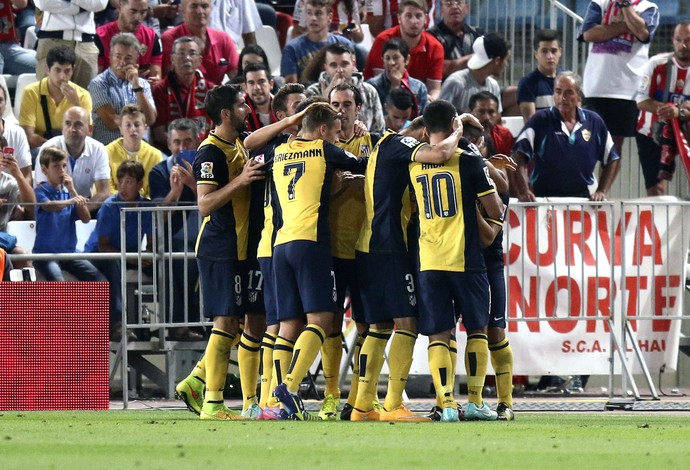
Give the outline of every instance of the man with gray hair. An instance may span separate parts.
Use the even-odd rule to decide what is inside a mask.
[[[153,140],[157,147],[165,151],[170,136],[166,130],[171,122],[179,118],[189,118],[196,122],[201,141],[207,136],[212,126],[212,122],[206,113],[204,101],[206,94],[216,85],[206,79],[200,69],[203,50],[203,43],[199,38],[190,36],[181,36],[174,41],[172,49],[172,67],[154,87],[152,93],[157,106],[157,117],[152,129]]]
[[[120,137],[119,125],[120,121],[119,116],[125,105],[134,104],[140,107],[146,119],[147,125],[152,125],[155,121],[157,113],[150,86],[147,80],[140,78],[137,63],[141,48],[140,44],[134,35],[130,33],[120,33],[113,36],[110,45],[110,66],[89,84],[88,89],[92,96],[94,116],[94,138],[105,145]]]
[[[66,170],[73,180],[75,189],[80,196],[84,196],[90,200],[89,208],[92,212],[100,207],[101,203],[110,196],[110,169],[108,161],[108,155],[103,144],[91,137],[93,130],[90,113],[84,108],[75,106],[68,109],[64,114],[62,122],[62,135],[51,138],[42,145],[39,151],[39,155],[44,148],[56,147],[65,151],[69,157],[69,163]],[[37,164],[35,171],[35,186],[47,180],[39,164]],[[95,187],[95,192],[91,189]]]

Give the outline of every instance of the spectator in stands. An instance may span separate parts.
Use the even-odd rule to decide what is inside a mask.
[[[24,215],[25,209],[18,204],[35,204],[36,198],[30,182],[23,174],[20,168],[18,160],[9,152],[4,151],[0,158],[0,212],[0,245],[7,253],[18,254],[27,254],[26,250],[17,244],[17,237],[7,234],[7,227],[10,220],[20,218]],[[31,261],[15,262],[18,268],[31,266]],[[2,136],[0,144],[4,150],[6,137]]]
[[[46,59],[47,76],[39,81],[27,85],[23,92],[19,117],[19,124],[25,131],[29,145],[33,152],[37,154],[38,148],[51,138],[61,133],[61,126],[62,118],[66,110],[74,106],[80,106],[91,112],[92,106],[91,96],[87,90],[71,81],[76,61],[76,57],[73,48],[63,44],[55,47],[48,52]]]
[[[533,43],[534,47],[534,55],[537,62],[537,68],[520,79],[518,86],[518,101],[521,114],[525,123],[536,111],[554,106],[553,97],[554,79],[561,70],[559,66],[562,50],[558,31],[551,29],[540,29],[535,34]]]
[[[91,137],[93,129],[91,122],[91,115],[86,109],[79,107],[72,107],[65,112],[62,121],[62,135],[56,136],[44,143],[39,152],[39,159],[41,151],[47,148],[58,148],[66,152],[68,156],[67,174],[71,177],[77,194],[89,200],[89,208],[92,212],[98,209],[103,201],[110,196],[110,177],[111,173],[108,155],[104,145]],[[47,180],[41,165],[37,163],[35,173],[36,187]]]
[[[118,190],[116,194],[108,198],[99,211],[96,227],[86,243],[84,251],[88,253],[98,252],[105,253],[120,253],[123,246],[127,253],[137,253],[141,248],[142,239],[146,236],[146,251],[152,251],[152,216],[150,211],[125,213],[125,240],[121,240],[121,210],[125,207],[138,207],[150,205],[150,201],[140,194],[144,185],[145,175],[144,168],[140,162],[128,160],[118,166],[116,172]],[[103,273],[110,283],[110,341],[120,341],[122,337],[121,320],[122,316],[121,273],[120,260],[96,260],[92,263]],[[136,266],[140,264],[145,268],[151,266],[151,260],[128,260],[127,266]],[[128,334],[128,341],[136,340],[137,336],[131,330]],[[139,215],[141,219],[139,226]]]
[[[285,79],[287,83],[297,82],[301,73],[319,50],[335,42],[340,42],[346,45],[350,50],[354,50],[354,44],[344,36],[330,33],[329,28],[332,16],[332,0],[306,0],[304,12],[307,19],[307,30],[303,35],[289,41],[283,51],[281,62],[281,74]]]
[[[460,113],[468,110],[469,100],[471,96],[481,91],[488,91],[500,98],[501,94],[501,88],[495,77],[500,77],[509,63],[511,44],[498,35],[492,33],[480,37],[474,42],[473,47],[474,54],[468,62],[468,68],[453,73],[445,81],[441,90],[440,98],[451,102]],[[504,112],[499,98],[498,113]]]
[[[0,246],[0,281],[5,282],[10,281],[10,272],[13,268],[12,262],[4,249]]]
[[[244,45],[257,44],[255,32],[262,27],[262,21],[255,1],[247,0],[213,0],[213,5],[211,10],[210,25],[214,29],[227,32],[231,37],[235,44],[240,44],[240,40]]]
[[[195,121],[187,118],[180,118],[171,122],[168,128],[168,146],[172,154],[154,167],[148,175],[151,199],[165,206],[187,205],[192,206],[196,204],[196,183],[191,162],[182,157],[187,153],[194,155],[201,141],[198,127]],[[172,320],[176,323],[187,321],[197,321],[199,317],[198,295],[193,295],[198,279],[198,269],[193,257],[189,260],[174,260],[172,270],[173,292],[172,309]],[[172,243],[165,251],[194,253],[200,222],[197,210],[186,211],[186,218],[180,210],[171,213],[169,229],[171,231]],[[184,326],[171,329],[169,336],[170,340],[195,341],[202,340],[203,336]],[[184,317],[184,305],[185,292],[189,293],[188,318]],[[187,278],[187,284],[185,284],[185,273]],[[166,245],[169,238],[166,234]]]
[[[407,127],[414,118],[416,107],[413,95],[403,88],[398,88],[392,90],[388,95],[385,107],[386,115],[385,120],[386,128],[398,132]]]
[[[377,36],[386,29],[389,29],[398,25],[398,0],[380,0],[376,1],[366,1],[366,12],[367,18],[366,23],[370,26],[370,31],[373,37]],[[434,0],[426,0],[427,7],[431,10],[434,4]]]
[[[499,153],[509,156],[515,140],[510,130],[500,124],[500,118],[498,112],[498,97],[487,91],[482,91],[470,97],[469,106],[470,112],[477,118],[484,129],[484,139],[487,152],[486,158]]]
[[[258,63],[263,63],[267,65],[270,71],[270,65],[266,53],[262,47],[257,44],[251,44],[245,46],[240,53],[239,58],[238,77],[244,77],[244,70],[249,64]],[[274,83],[271,91],[274,95],[285,82],[284,78],[280,76],[271,76]]]
[[[579,77],[571,72],[563,72],[555,78],[554,107],[538,111],[527,123],[519,135],[513,148],[513,158],[518,164],[518,170],[510,173],[510,183],[521,202],[534,202],[536,197],[585,197],[594,201],[604,201],[619,168],[619,156],[614,148],[613,141],[602,119],[594,112],[581,108],[581,82]],[[591,195],[588,188],[594,181],[593,171],[598,161],[602,167],[597,189]],[[534,166],[528,178],[528,164],[532,160]]]
[[[675,167],[675,161],[662,161],[662,148],[654,138],[654,127],[660,128],[663,122],[667,123],[676,118],[682,125],[690,120],[690,89],[687,72],[690,67],[690,21],[677,24],[673,35],[673,53],[659,54],[650,59],[644,70],[643,79],[637,95],[637,105],[640,111],[637,126],[636,139],[640,163],[643,171],[647,196],[665,195],[667,188],[666,180],[672,177]],[[674,81],[671,77],[676,77]]]
[[[407,69],[411,76],[425,83],[429,91],[429,95],[432,100],[438,98],[443,77],[444,57],[444,49],[440,42],[432,35],[424,30],[427,19],[427,5],[421,0],[403,0],[399,2],[400,8],[398,15],[399,26],[386,30],[377,36],[370,51],[364,71],[364,76],[368,79],[382,72],[384,68],[382,57],[383,46],[390,38],[399,37],[405,40],[410,50],[410,57]]]
[[[22,47],[20,43],[19,32],[16,23],[14,12],[15,9],[19,10],[24,8],[28,5],[28,0],[11,0],[0,3],[0,22],[3,26],[0,30],[0,74],[18,75],[24,73],[34,73],[36,70],[36,52]]]
[[[416,109],[412,114],[421,116],[428,102],[428,91],[426,85],[421,81],[409,75],[407,68],[409,61],[409,47],[403,39],[399,38],[392,38],[385,43],[382,50],[382,56],[384,67],[384,72],[366,81],[370,84],[377,90],[380,101],[383,104],[387,103],[390,92],[396,89],[403,89],[409,91],[415,102]]]
[[[359,89],[362,99],[362,105],[358,118],[370,132],[382,133],[384,129],[384,116],[381,102],[376,88],[370,84],[364,82],[362,74],[357,71],[354,52],[342,43],[333,43],[325,48],[325,63],[318,82],[313,84],[307,88],[307,96],[316,95],[327,98],[334,87],[343,82],[351,84]]]
[[[87,224],[91,219],[87,205],[88,199],[78,194],[71,177],[67,172],[68,156],[65,151],[56,147],[46,147],[40,155],[40,167],[46,177],[46,181],[41,182],[35,190],[37,205],[35,209],[36,219],[36,236],[32,253],[44,253],[63,254],[76,252],[77,237],[75,224],[77,220]],[[106,278],[87,260],[65,260],[55,259],[47,261],[38,260],[34,261],[34,267],[48,281],[65,282],[63,271],[68,272],[81,281],[104,282]]]
[[[157,114],[156,121],[153,127],[153,140],[157,147],[165,149],[169,140],[167,133],[167,127],[174,120],[182,117],[191,119],[196,122],[202,139],[206,137],[213,125],[205,110],[204,101],[206,94],[216,85],[205,78],[200,68],[202,57],[203,44],[199,38],[188,36],[176,38],[172,50],[172,70],[168,71],[162,80],[153,87],[153,96],[157,106]]]
[[[140,52],[137,63],[140,77],[149,80],[150,84],[155,84],[161,78],[162,56],[163,52],[158,32],[142,23],[148,14],[148,0],[120,0],[117,6],[119,13],[118,19],[97,28],[96,33],[97,37],[95,43],[99,50],[98,63],[98,70],[101,74],[110,64],[110,45],[112,37],[117,34],[125,32],[134,34],[141,46]]]
[[[52,0],[34,0],[36,8],[41,10],[43,15],[40,26],[37,30],[37,62],[36,73],[38,79],[42,79],[46,74],[47,68],[45,67],[48,51],[59,45],[65,45],[74,50],[77,59],[74,67],[73,82],[86,89],[92,79],[96,76],[98,68],[98,49],[94,43],[96,35],[96,26],[94,20],[94,13],[105,9],[109,0],[100,0],[82,1],[77,3]]]
[[[202,61],[199,67],[206,79],[217,84],[223,83],[226,76],[230,78],[235,77],[239,58],[236,45],[228,33],[209,27],[211,12],[211,0],[182,0],[181,7],[183,22],[177,26],[166,31],[162,36],[163,49],[164,53],[163,60],[163,71],[165,72],[171,69],[171,55],[175,39],[184,36],[191,36],[199,38],[202,43]]]
[[[147,129],[147,125],[143,111],[136,105],[126,105],[121,112],[119,129],[122,136],[106,146],[111,172],[110,187],[113,195],[118,189],[117,169],[124,161],[131,160],[139,162],[144,168],[144,178],[142,182],[141,193],[143,197],[149,197],[148,174],[154,166],[160,162],[163,157],[161,152],[142,139]]]
[[[451,73],[465,68],[473,52],[472,47],[474,42],[480,35],[476,30],[466,23],[465,19],[469,12],[469,6],[466,0],[441,0],[442,20],[428,30],[442,45],[445,53],[444,62],[443,77],[447,78]]]
[[[359,45],[364,39],[364,33],[360,25],[360,9],[359,0],[334,0],[332,7],[332,15],[330,29],[334,33],[343,35],[352,41],[355,45],[355,51],[357,62],[361,66],[365,65],[368,50]],[[305,32],[307,22],[304,12],[304,6],[305,2],[302,0],[296,0],[293,13],[293,23],[292,38],[296,38]]]
[[[105,145],[120,137],[120,124],[119,117],[126,105],[137,104],[145,115],[147,125],[153,125],[156,118],[156,108],[148,81],[140,78],[138,72],[137,63],[141,46],[135,36],[130,33],[119,33],[112,37],[110,48],[110,67],[96,77],[88,86],[93,100],[94,120],[94,137]]]
[[[32,178],[32,160],[28,143],[24,130],[17,124],[7,122],[1,117],[4,115],[8,101],[7,92],[5,88],[0,85],[0,150],[7,146],[14,148],[14,158],[17,160],[21,173],[31,186]],[[7,173],[8,169],[3,169],[3,172]]]
[[[162,31],[174,26],[179,14],[179,0],[149,0],[148,2],[149,6],[145,21],[145,24],[156,31],[160,36]]]
[[[250,111],[247,115],[246,120],[248,131],[252,132],[266,125],[276,122],[276,117],[272,109],[272,98],[271,90],[274,84],[267,67],[266,64],[260,63],[256,64],[251,64],[245,69],[243,87],[245,94],[245,101]]]
[[[590,3],[585,15],[578,39],[590,43],[589,50],[584,72],[584,106],[596,112],[601,116],[613,138],[617,153],[622,155],[622,145],[625,138],[634,136],[638,112],[634,96],[642,80],[634,71],[642,68],[648,59],[649,47],[659,23],[659,11],[657,5],[647,0],[636,1],[598,0]]]

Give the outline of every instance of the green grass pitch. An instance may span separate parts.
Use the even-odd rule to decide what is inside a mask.
[[[358,468],[377,469],[480,468],[503,469],[513,468],[614,469],[685,469],[690,465],[690,414],[614,413],[572,414],[521,413],[514,422],[406,423],[303,422],[202,422],[188,411],[135,411],[84,412],[76,411],[48,412],[0,412],[0,469],[94,469],[99,468],[182,469],[225,469]]]

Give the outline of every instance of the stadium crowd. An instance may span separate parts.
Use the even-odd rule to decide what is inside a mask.
[[[175,321],[183,319],[178,307],[200,279],[203,313],[214,322],[204,356],[177,388],[178,396],[203,419],[311,419],[296,391],[319,351],[327,388],[319,419],[403,421],[512,420],[512,352],[505,333],[502,220],[510,195],[526,202],[539,197],[566,196],[605,200],[618,171],[623,138],[636,137],[648,195],[663,194],[674,169],[672,143],[657,136],[673,118],[685,125],[690,109],[686,72],[690,66],[690,23],[680,23],[674,28],[672,51],[649,59],[649,47],[659,23],[658,5],[646,0],[593,0],[586,9],[579,39],[591,45],[583,79],[558,65],[563,52],[558,31],[538,30],[532,45],[537,68],[507,87],[499,82],[511,59],[511,43],[496,32],[478,30],[469,25],[467,0],[296,0],[293,19],[265,3],[246,0],[119,0],[13,0],[0,7],[4,27],[0,34],[0,70],[9,76],[35,72],[37,80],[20,90],[20,114],[14,120],[7,87],[0,87],[2,154],[0,188],[0,247],[8,253],[25,254],[20,241],[5,233],[9,220],[36,219],[35,253],[75,253],[75,223],[98,219],[85,252],[137,251],[142,240],[134,217],[127,225],[126,240],[120,240],[120,208],[128,206],[198,204],[198,218],[173,219],[171,250],[196,248],[197,265],[181,276],[181,263],[175,270]],[[66,270],[82,281],[110,281],[111,340],[121,340],[120,269],[118,262],[59,261],[33,263],[46,280],[62,280]],[[438,403],[427,417],[411,412],[401,401],[416,339],[420,333],[430,337],[429,363]],[[341,407],[338,375],[343,351],[341,334],[346,297],[358,329],[352,385],[345,405]],[[455,326],[460,318],[468,332],[465,359],[469,398],[464,410],[453,397],[457,353]],[[241,413],[225,407],[222,395],[231,347],[237,346],[244,403]],[[261,25],[271,25],[283,41],[280,76],[273,76],[266,53],[256,42]],[[495,372],[499,406],[492,411],[481,397],[489,361]],[[389,382],[384,404],[377,401],[378,380],[389,340]],[[501,123],[501,116],[523,116],[525,127],[515,138]],[[203,332],[183,327],[171,332],[171,338],[186,341],[201,340]],[[34,17],[35,50],[20,46]],[[364,46],[364,22],[374,38],[370,50]],[[151,237],[151,214],[140,222]]]

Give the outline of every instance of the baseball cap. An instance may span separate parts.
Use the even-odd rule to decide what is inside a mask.
[[[507,55],[509,47],[505,40],[503,38],[496,34],[491,33],[480,37],[475,40],[473,44],[473,55],[468,62],[468,69],[477,70],[485,66],[497,57],[504,57]]]

